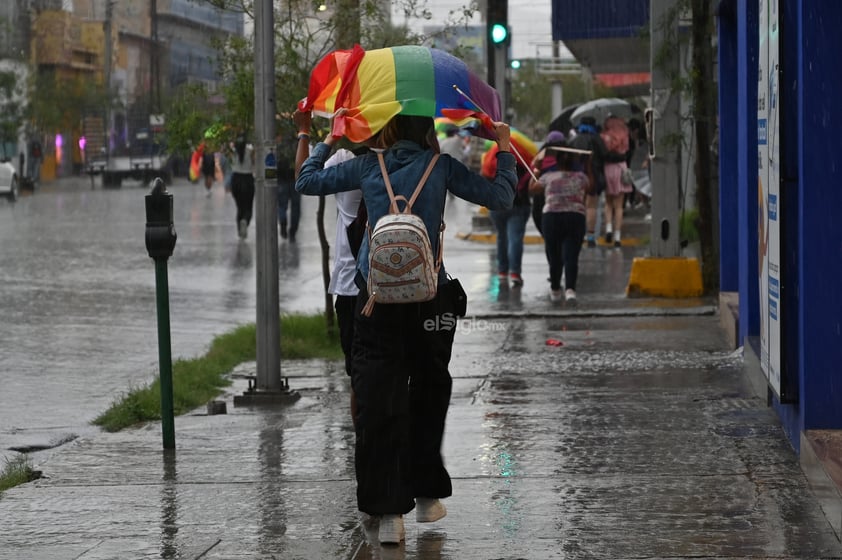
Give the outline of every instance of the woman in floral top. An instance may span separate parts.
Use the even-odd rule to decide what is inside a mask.
[[[556,157],[556,164],[543,170],[537,181],[533,181],[530,191],[534,193],[543,192],[545,199],[542,217],[542,229],[549,268],[550,280],[550,298],[552,302],[560,302],[562,298],[561,275],[565,273],[565,287],[564,296],[566,301],[573,302],[576,298],[576,284],[578,273],[578,260],[586,230],[585,208],[585,197],[592,187],[593,179],[589,154],[583,154],[578,150],[561,147],[554,149]],[[581,160],[584,155],[586,159],[583,167]]]

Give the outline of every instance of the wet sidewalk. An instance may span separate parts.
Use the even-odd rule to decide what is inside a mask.
[[[348,382],[340,363],[284,361],[281,372],[302,397],[293,404],[264,409],[233,407],[233,396],[244,391],[255,364],[244,364],[234,372],[234,384],[226,394],[227,415],[207,415],[203,409],[176,419],[176,452],[162,452],[161,424],[82,438],[37,459],[45,478],[5,492],[0,500],[0,559],[356,559],[385,558],[428,559],[842,558],[842,548],[813,495],[763,391],[752,385],[741,355],[729,350],[712,300],[629,300],[621,292],[632,258],[645,250],[633,247],[583,250],[578,305],[551,304],[547,297],[546,266],[541,247],[528,247],[524,259],[525,286],[519,290],[496,285],[492,249],[448,239],[445,251],[450,272],[463,281],[470,296],[469,317],[459,324],[451,367],[454,383],[443,454],[453,480],[454,495],[445,501],[449,515],[433,524],[418,524],[411,513],[406,520],[406,541],[400,547],[380,547],[374,529],[356,511],[353,463],[354,438],[348,411]]]

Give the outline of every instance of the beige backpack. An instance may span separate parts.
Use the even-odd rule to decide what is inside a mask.
[[[412,207],[437,161],[440,154],[434,154],[409,201],[403,196],[394,194],[382,153],[377,153],[381,170],[390,200],[389,213],[381,217],[370,232],[369,243],[369,263],[368,288],[369,298],[362,311],[363,315],[370,316],[375,303],[406,303],[430,301],[436,297],[442,254],[442,234],[445,222],[441,223],[438,255],[434,258],[431,244],[424,221],[412,212]],[[398,200],[404,201],[404,210],[398,210]]]

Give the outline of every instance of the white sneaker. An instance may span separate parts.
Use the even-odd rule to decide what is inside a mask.
[[[577,300],[576,299],[576,294],[575,290],[571,289],[567,289],[565,292],[565,301],[569,301],[568,302]]]
[[[241,239],[245,239],[247,237],[248,225],[246,221],[241,219],[238,223],[238,234]]]
[[[552,290],[551,288],[550,293],[550,301],[554,303],[557,303],[561,301],[563,293],[562,290]]]
[[[434,522],[446,516],[447,512],[445,506],[439,499],[425,498],[416,498],[416,520],[420,523],[425,523]]]
[[[398,544],[405,539],[405,534],[404,521],[402,515],[396,514],[381,515],[379,529],[379,540],[381,544]]]

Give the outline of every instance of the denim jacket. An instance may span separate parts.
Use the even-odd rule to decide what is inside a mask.
[[[434,255],[439,253],[439,232],[448,191],[460,198],[493,210],[504,210],[512,207],[517,182],[515,157],[509,152],[499,152],[497,156],[497,173],[493,182],[469,170],[461,163],[445,154],[441,155],[413,207],[413,213],[421,217],[426,226]],[[325,195],[357,189],[362,190],[368,213],[369,224],[373,227],[379,218],[388,213],[390,203],[376,154],[370,153],[324,170],[324,163],[330,154],[330,146],[319,142],[301,168],[295,184],[296,191],[309,195]],[[411,141],[401,140],[384,153],[385,163],[395,195],[402,195],[409,199],[434,154]],[[357,268],[367,282],[368,276],[368,239],[364,238],[357,260]],[[439,285],[446,283],[446,273],[443,263],[439,273]],[[398,202],[399,210],[403,209],[403,202]]]

